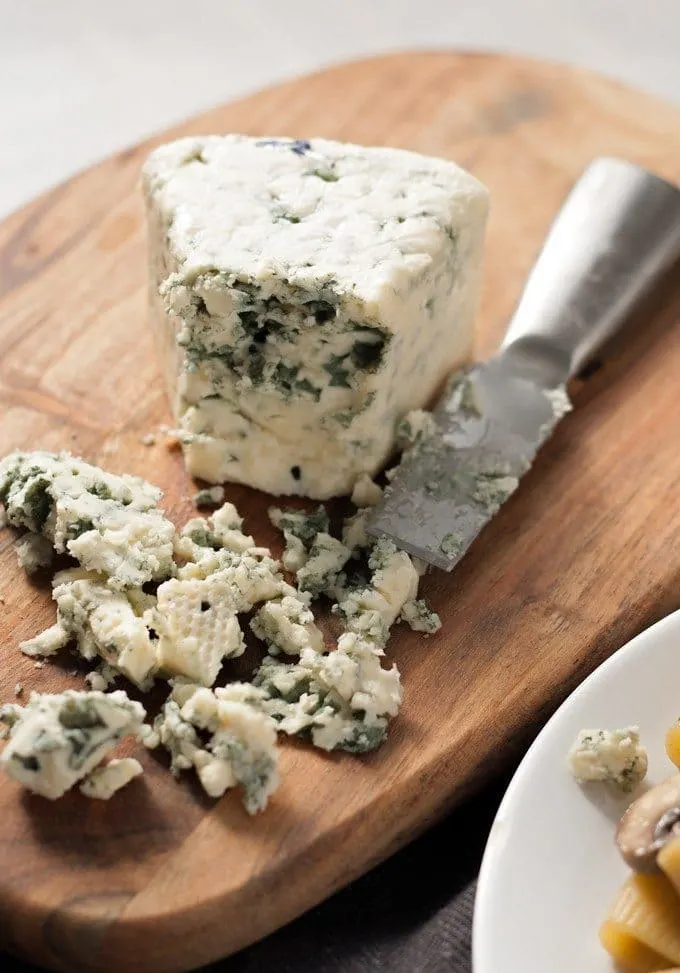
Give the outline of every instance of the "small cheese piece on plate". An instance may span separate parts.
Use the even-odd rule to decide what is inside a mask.
[[[407,411],[427,405],[447,374],[470,356],[487,208],[487,191],[477,180],[451,162],[392,148],[367,148],[318,139],[308,141],[233,135],[182,139],[156,149],[143,167],[148,220],[151,313],[189,472],[210,482],[239,481],[272,493],[326,498],[351,492],[356,481],[379,470],[394,448],[396,424]]]
[[[580,731],[576,740],[568,754],[568,763],[573,776],[581,783],[605,781],[624,792],[632,791],[646,776],[648,765],[648,755],[646,749],[641,745],[638,727],[630,727],[612,731],[604,729],[584,729]]]

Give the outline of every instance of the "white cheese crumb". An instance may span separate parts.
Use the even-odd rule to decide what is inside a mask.
[[[345,633],[339,638],[337,649],[324,656],[309,649],[304,650],[298,663],[284,663],[270,657],[266,658],[256,674],[255,683],[267,692],[269,697],[264,706],[278,722],[280,730],[293,735],[310,731],[314,745],[326,750],[339,749],[361,752],[375,748],[384,740],[387,728],[387,717],[396,715],[402,698],[399,672],[396,667],[382,669],[380,662],[380,651],[372,644],[353,633]]]
[[[246,810],[252,814],[263,809],[279,782],[275,723],[262,709],[264,693],[251,685],[234,683],[213,692],[205,687],[181,685],[171,695],[154,723],[154,730],[143,740],[149,748],[163,744],[171,755],[171,769],[176,774],[193,766],[206,793],[213,798],[221,797],[228,788],[241,784]],[[211,734],[204,744],[199,731]]]
[[[86,674],[84,682],[85,681],[89,689],[102,692],[106,690],[108,685],[107,681],[98,671],[94,670]]]
[[[135,594],[133,589],[126,591],[112,591],[101,576],[78,569],[59,572],[53,579],[53,597],[57,604],[58,624],[77,644],[79,652],[87,661],[99,657],[143,690],[150,688],[158,667],[158,653],[144,620],[138,613],[148,598],[153,604],[156,600],[150,596]]]
[[[153,433],[147,433],[140,438],[141,444],[145,446],[153,446],[156,442],[156,435]]]
[[[414,599],[404,603],[401,609],[400,615],[400,619],[408,624],[412,630],[431,634],[435,633],[440,629],[442,624],[439,615],[430,609],[426,602],[422,599]]]
[[[100,800],[108,800],[119,790],[125,786],[131,781],[143,773],[142,765],[134,758],[121,758],[112,760],[96,768],[80,783],[79,790],[87,797]]]
[[[371,511],[370,507],[366,507],[356,511],[356,513],[345,518],[343,522],[342,533],[342,542],[351,552],[352,557],[358,558],[363,550],[369,547],[374,543],[374,538],[367,534],[366,527]]]
[[[19,566],[29,574],[33,574],[42,568],[46,568],[51,565],[53,558],[53,550],[50,541],[41,535],[33,534],[29,532],[18,538],[14,544]]]
[[[37,669],[43,669],[45,664],[41,661],[37,661],[35,662],[34,663],[34,668]]]
[[[28,453],[13,452],[0,461],[0,499],[4,502],[9,521],[49,540],[58,553],[70,553],[86,569],[105,574],[110,587],[117,589],[133,586],[139,587],[148,581],[164,579],[172,573],[174,527],[157,506],[163,494],[158,488],[135,476],[110,474],[67,453],[53,454],[42,450]]]
[[[196,492],[193,497],[193,502],[196,507],[203,508],[201,507],[218,506],[224,503],[225,495],[225,491],[223,486],[218,485],[210,488],[202,489]]]
[[[14,693],[16,696],[20,696],[23,692],[24,691],[24,687],[22,683],[18,681],[15,685],[14,689]]]
[[[158,662],[165,675],[181,675],[208,687],[214,683],[224,659],[240,656],[246,648],[237,616],[238,603],[229,579],[217,572],[205,579],[172,579],[158,587],[156,607],[146,618],[158,635]]]
[[[318,532],[309,550],[308,558],[303,566],[297,571],[297,581],[299,588],[303,591],[308,591],[314,597],[323,593],[332,593],[337,585],[340,572],[350,557],[351,552],[342,542],[325,532]]]
[[[264,603],[250,622],[250,627],[256,637],[269,643],[271,651],[281,651],[287,654],[299,655],[306,647],[319,652],[323,651],[323,635],[315,624],[313,614],[306,604],[296,597],[288,595],[279,600],[271,600]]]
[[[368,474],[364,474],[355,482],[351,497],[351,502],[358,507],[370,507],[379,503],[382,498],[382,488],[372,480]]]
[[[579,732],[577,739],[568,754],[568,763],[573,776],[581,783],[607,781],[626,793],[632,790],[645,778],[648,764],[648,755],[646,750],[640,743],[639,728],[635,726],[612,731],[604,729],[584,729]]]
[[[19,645],[21,652],[28,656],[34,657],[39,656],[43,657],[54,655],[61,649],[67,645],[71,638],[69,634],[59,622],[28,640],[22,641]]]
[[[79,692],[68,690],[62,694],[33,694],[25,707],[14,704],[0,708],[0,719],[10,727],[10,738],[0,758],[0,766],[12,777],[30,790],[47,798],[56,799],[91,772],[125,735],[139,735],[145,715],[144,706],[131,700],[121,691],[108,694],[95,692]]]
[[[402,419],[397,428],[397,445],[402,449],[409,448],[430,438],[437,432],[437,425],[432,413],[421,410],[413,410]]]

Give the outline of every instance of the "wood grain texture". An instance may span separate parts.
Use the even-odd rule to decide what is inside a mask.
[[[189,779],[175,783],[161,758],[143,753],[146,776],[104,805],[72,794],[54,805],[23,793],[8,779],[0,780],[0,922],[7,947],[57,971],[177,972],[234,951],[291,919],[402,845],[475,786],[586,673],[635,633],[680,603],[680,394],[680,295],[672,280],[636,322],[636,339],[573,390],[577,405],[515,495],[452,576],[428,575],[423,590],[445,621],[443,631],[427,641],[400,629],[389,646],[405,680],[405,704],[385,747],[371,756],[325,755],[291,742],[283,746],[283,784],[265,815],[250,820],[233,794],[212,805]],[[614,83],[576,70],[503,56],[432,54],[398,54],[346,65],[285,84],[209,113],[83,173],[11,217],[0,226],[0,453],[13,448],[67,448],[115,471],[138,472],[166,489],[168,513],[180,524],[189,516],[192,488],[176,452],[141,445],[140,437],[169,418],[145,319],[145,262],[138,183],[139,165],[152,145],[180,134],[240,131],[255,134],[317,135],[373,144],[389,144],[453,158],[483,180],[493,193],[478,351],[487,355],[498,340],[552,216],[582,167],[597,154],[618,154],[680,181],[680,115],[672,108]],[[1,699],[11,698],[16,681],[40,691],[82,686],[82,677],[69,675],[72,660],[38,669],[15,646],[52,621],[48,587],[28,582],[17,568],[8,530],[1,533]],[[230,492],[258,540],[275,541],[264,514],[269,498],[238,487]]]

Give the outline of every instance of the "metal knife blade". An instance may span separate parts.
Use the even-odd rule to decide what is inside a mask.
[[[623,324],[627,316],[680,256],[680,190],[644,169],[622,160],[605,158],[592,162],[570,193],[551,228],[496,357],[473,366],[448,389],[434,412],[435,431],[420,438],[404,456],[366,528],[371,535],[386,535],[401,548],[447,571],[453,568],[488,521],[514,491],[538,451],[570,407],[565,389],[567,381]]]
[[[515,490],[521,477],[529,468],[539,448],[552,433],[557,423],[571,408],[564,388],[547,390],[512,372],[507,362],[500,358],[475,366],[456,377],[454,386],[434,412],[436,431],[416,442],[404,456],[369,527],[371,534],[389,534],[401,548],[445,570],[452,568],[488,521]]]

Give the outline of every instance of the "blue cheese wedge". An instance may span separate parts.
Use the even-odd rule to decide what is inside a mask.
[[[76,783],[86,777],[124,736],[140,736],[145,715],[144,707],[140,703],[130,700],[123,690],[111,693],[67,691],[60,695],[32,693],[26,707],[13,704],[0,708],[0,718],[9,728],[10,738],[0,758],[0,764],[7,774],[31,791],[51,799],[59,798]]]
[[[239,481],[274,494],[294,494],[322,498],[349,493],[362,474],[374,475],[393,450],[396,423],[407,411],[425,406],[448,373],[471,354],[488,196],[482,184],[453,163],[391,148],[367,148],[318,139],[307,141],[232,135],[182,139],[154,150],[145,165],[143,177],[148,219],[151,312],[189,472],[210,482]]]
[[[0,498],[5,506],[8,522],[17,527],[22,527],[49,540],[57,552],[70,554],[86,569],[106,576],[107,583],[111,588],[139,587],[147,582],[166,578],[172,574],[174,527],[157,506],[163,494],[158,488],[135,476],[110,474],[66,453],[54,454],[42,451],[11,453],[0,462]]]
[[[568,764],[573,775],[579,783],[600,782],[607,782],[625,793],[633,790],[646,776],[648,765],[648,755],[646,749],[641,745],[638,727],[630,727],[612,731],[604,729],[584,729],[579,732],[577,739],[568,754]]]

